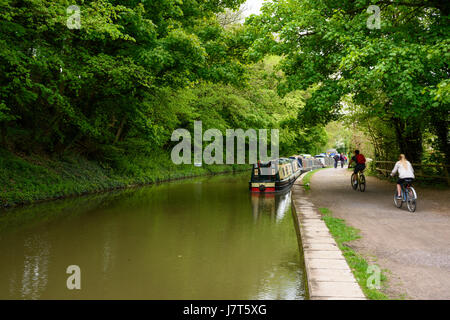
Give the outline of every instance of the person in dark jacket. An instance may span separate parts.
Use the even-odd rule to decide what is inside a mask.
[[[343,168],[345,160],[345,157],[343,153],[340,153],[341,168]]]
[[[335,154],[333,158],[334,158],[335,163],[334,164],[334,168],[337,168],[337,165],[340,158],[340,155],[339,154]]]

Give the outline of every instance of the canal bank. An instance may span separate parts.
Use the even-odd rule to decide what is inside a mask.
[[[250,170],[250,165],[206,165],[199,167],[192,165],[174,165],[169,156],[164,154],[156,154],[151,157],[137,157],[125,159],[115,166],[78,156],[67,156],[59,158],[51,158],[40,155],[17,155],[0,148],[0,207],[11,207],[45,201],[97,193],[188,178],[225,173]]]
[[[304,262],[305,276],[309,298],[315,300],[340,300],[344,299],[359,300],[367,299],[355,279],[352,272],[345,259],[328,229],[320,214],[305,194],[302,185],[303,174],[296,182],[292,188],[292,207],[297,233],[300,251]]]

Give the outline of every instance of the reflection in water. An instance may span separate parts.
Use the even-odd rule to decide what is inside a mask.
[[[116,246],[115,242],[117,238],[118,228],[117,224],[110,220],[108,223],[106,223],[102,230],[103,238],[102,270],[104,279],[107,280],[109,274],[113,266],[113,262],[114,257],[113,248]]]
[[[295,257],[290,261],[282,261],[272,265],[270,269],[266,270],[266,275],[260,279],[258,294],[252,299],[268,300],[272,299],[283,300],[291,300],[296,299],[303,294],[302,288],[298,286],[298,282],[297,277],[301,277],[302,275],[298,268],[298,263],[295,263]],[[289,190],[280,193],[251,193],[253,218],[256,221],[265,215],[270,217],[272,221],[275,219],[277,223],[282,221],[285,217],[286,213],[290,212],[291,198],[291,191]]]
[[[0,298],[15,299],[263,299],[304,299],[304,287],[295,231],[290,210],[290,192],[271,196],[250,196],[247,187],[248,173],[244,174],[198,178],[102,195],[53,202],[12,210],[5,214],[0,212],[0,223],[11,226],[8,230],[0,228],[0,251],[2,255],[0,266]],[[82,290],[68,290],[66,286],[68,265],[80,265]],[[25,219],[20,223],[22,214]]]
[[[291,262],[287,262],[274,267],[269,271],[267,273],[266,277],[261,278],[259,292],[254,298],[258,300],[293,300],[297,299],[303,295],[303,291],[298,285],[298,281],[295,277],[301,277],[301,273],[297,271],[298,264]]]
[[[34,234],[28,237],[24,241],[24,262],[21,285],[21,297],[25,299],[39,299],[41,293],[46,289],[48,273],[48,263],[50,252],[50,243],[45,239],[47,234],[43,233],[44,234]]]
[[[282,195],[280,195],[279,204],[277,208],[277,221],[279,221],[283,219],[286,213],[290,208],[291,200],[291,191],[289,190],[290,191]]]
[[[262,215],[269,215],[272,219],[276,219],[278,221],[282,220],[287,212],[290,210],[291,196],[291,191],[289,190],[282,193],[251,193],[252,203],[252,208],[253,216],[255,221]]]

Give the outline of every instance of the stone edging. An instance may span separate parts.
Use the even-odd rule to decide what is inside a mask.
[[[299,243],[304,259],[307,287],[310,299],[315,300],[365,300],[366,298],[355,279],[351,270],[321,216],[312,203],[305,197],[303,188],[300,184],[303,177],[303,174],[292,187],[292,205]]]

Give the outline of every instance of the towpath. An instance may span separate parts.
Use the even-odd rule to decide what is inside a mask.
[[[426,299],[450,299],[450,190],[423,189],[416,187],[418,194],[418,204],[416,213],[410,213],[406,208],[405,203],[402,209],[396,208],[393,203],[393,193],[395,189],[395,184],[380,180],[374,177],[367,177],[367,187],[365,192],[354,191],[351,187],[350,182],[351,170],[329,168],[315,173],[310,182],[311,189],[307,194],[312,203],[319,208],[329,208],[335,217],[345,219],[347,224],[361,230],[362,238],[348,244],[371,261],[377,264],[383,269],[388,268],[389,287],[386,293],[393,298]]]

